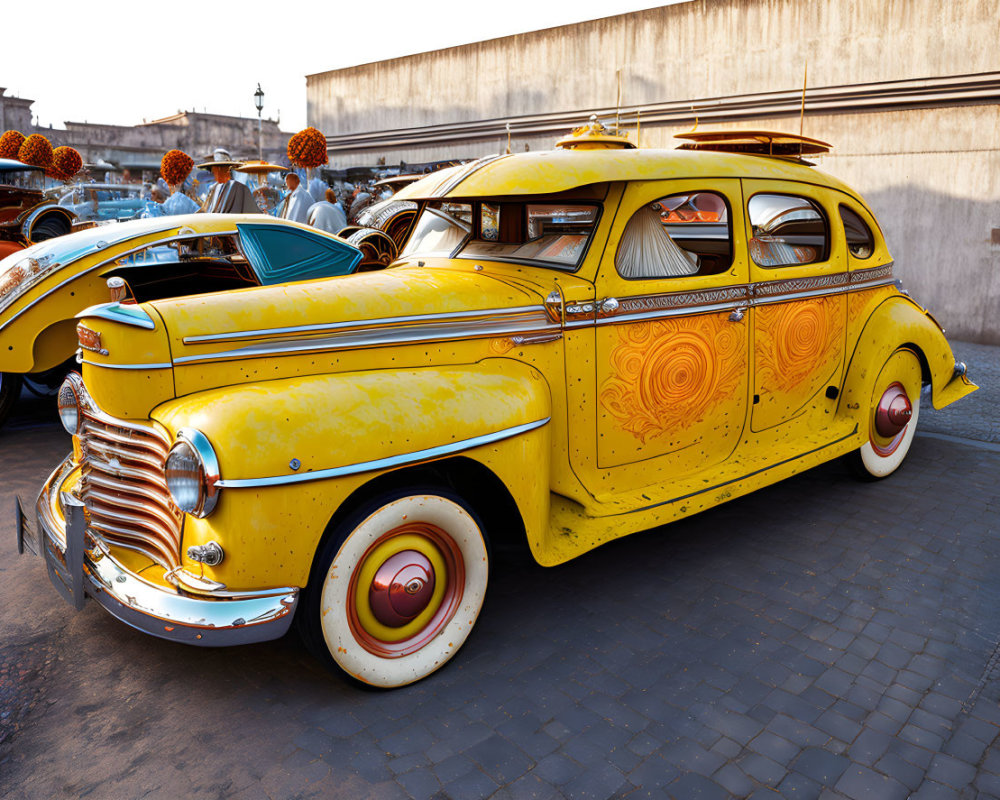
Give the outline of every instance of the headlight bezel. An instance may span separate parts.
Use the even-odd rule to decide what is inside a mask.
[[[62,383],[57,393],[57,407],[60,420],[65,430],[72,436],[79,436],[83,415],[81,411],[81,394],[82,380],[77,373],[70,373]],[[67,413],[71,409],[73,414],[73,426],[67,424]]]
[[[218,485],[220,474],[217,457],[207,437],[195,428],[181,428],[177,432],[164,464],[164,478],[172,500],[180,510],[197,518],[204,518],[211,514],[216,506],[221,490]],[[197,490],[197,498],[184,497],[184,492],[190,492],[191,487],[177,487],[178,477],[171,478],[171,459],[176,456],[182,458],[190,458],[196,465],[197,475],[194,479]],[[190,476],[182,480],[193,480]],[[190,455],[184,454],[185,449]]]

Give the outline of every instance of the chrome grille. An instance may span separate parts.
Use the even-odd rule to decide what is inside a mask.
[[[90,531],[99,535],[109,543],[143,553],[168,570],[178,566],[183,514],[173,503],[165,483],[164,464],[170,447],[167,438],[151,427],[108,418],[93,409],[83,409],[79,433],[82,457],[81,497],[87,509]]]

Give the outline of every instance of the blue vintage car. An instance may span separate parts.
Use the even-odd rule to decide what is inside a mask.
[[[80,222],[89,222],[120,221],[136,218],[144,207],[143,186],[139,184],[84,183],[71,186],[59,198],[59,205],[72,211]]]

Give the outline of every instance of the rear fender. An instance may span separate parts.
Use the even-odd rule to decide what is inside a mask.
[[[21,231],[24,238],[30,242],[34,241],[32,234],[34,229],[37,224],[47,218],[55,216],[66,222],[70,229],[77,216],[70,210],[57,205],[47,204],[36,207],[29,212],[24,218],[21,223]]]
[[[954,356],[941,328],[928,313],[908,297],[894,294],[876,307],[866,322],[852,353],[843,389],[840,409],[852,413],[863,409],[866,415],[874,383],[881,368],[895,350],[905,347],[915,350],[923,365],[925,382],[929,382],[934,408],[941,408],[977,389],[961,371],[957,371]]]

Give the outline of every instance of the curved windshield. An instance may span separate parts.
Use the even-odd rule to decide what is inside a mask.
[[[449,257],[456,248],[468,237],[471,231],[472,209],[471,204],[447,203],[427,204],[420,216],[408,241],[400,255],[401,258],[417,256],[434,257]]]
[[[421,256],[492,260],[574,269],[580,264],[594,232],[599,214],[599,207],[593,204],[484,200],[464,203],[432,203],[425,206],[400,257],[404,258]]]
[[[12,169],[0,171],[0,185],[13,187],[21,189],[28,189],[41,190],[42,186],[42,170],[38,170],[26,168],[24,169]]]

